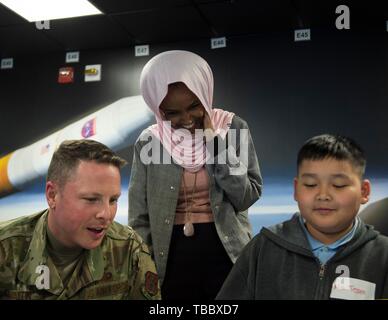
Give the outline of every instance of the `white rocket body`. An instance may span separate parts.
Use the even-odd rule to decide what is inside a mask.
[[[3,165],[2,170],[8,170],[2,174],[8,179],[8,186],[2,186],[3,183],[0,178],[0,195],[3,191],[8,189],[7,193],[12,193],[13,189],[18,190],[22,190],[25,185],[46,174],[50,162],[53,154],[59,144],[65,140],[72,139],[92,139],[101,142],[116,151],[133,144],[141,130],[147,125],[151,124],[154,120],[154,116],[146,104],[141,96],[132,96],[123,98],[95,112],[28,146],[17,150],[10,155],[6,165]]]

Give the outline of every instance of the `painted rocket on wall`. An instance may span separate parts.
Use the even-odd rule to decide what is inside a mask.
[[[61,142],[68,139],[92,139],[103,143],[115,151],[122,149],[134,143],[138,135],[143,128],[154,121],[153,115],[141,96],[132,96],[123,98],[77,121],[50,135],[30,145],[15,151],[1,158],[0,159],[0,198],[23,189],[23,187],[46,174],[53,153]]]

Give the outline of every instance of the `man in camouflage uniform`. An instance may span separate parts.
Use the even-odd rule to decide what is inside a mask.
[[[160,299],[160,290],[155,266],[145,243],[130,227],[114,222],[121,186],[120,169],[126,162],[117,156],[108,148],[102,144],[91,140],[73,140],[63,142],[55,152],[49,167],[46,185],[46,196],[49,208],[37,214],[0,223],[0,299]]]

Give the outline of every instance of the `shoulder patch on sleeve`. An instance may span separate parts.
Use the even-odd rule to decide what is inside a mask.
[[[150,271],[147,271],[145,275],[145,284],[144,286],[145,290],[149,295],[154,296],[158,293],[158,278],[157,274]]]

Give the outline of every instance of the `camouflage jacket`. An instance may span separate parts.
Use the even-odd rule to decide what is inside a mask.
[[[47,220],[48,210],[36,214],[0,223],[0,299],[160,299],[160,290],[154,263],[151,257],[147,246],[137,234],[129,227],[113,222],[106,234],[100,246],[91,250],[85,250],[76,266],[74,271],[65,287],[46,249]]]

